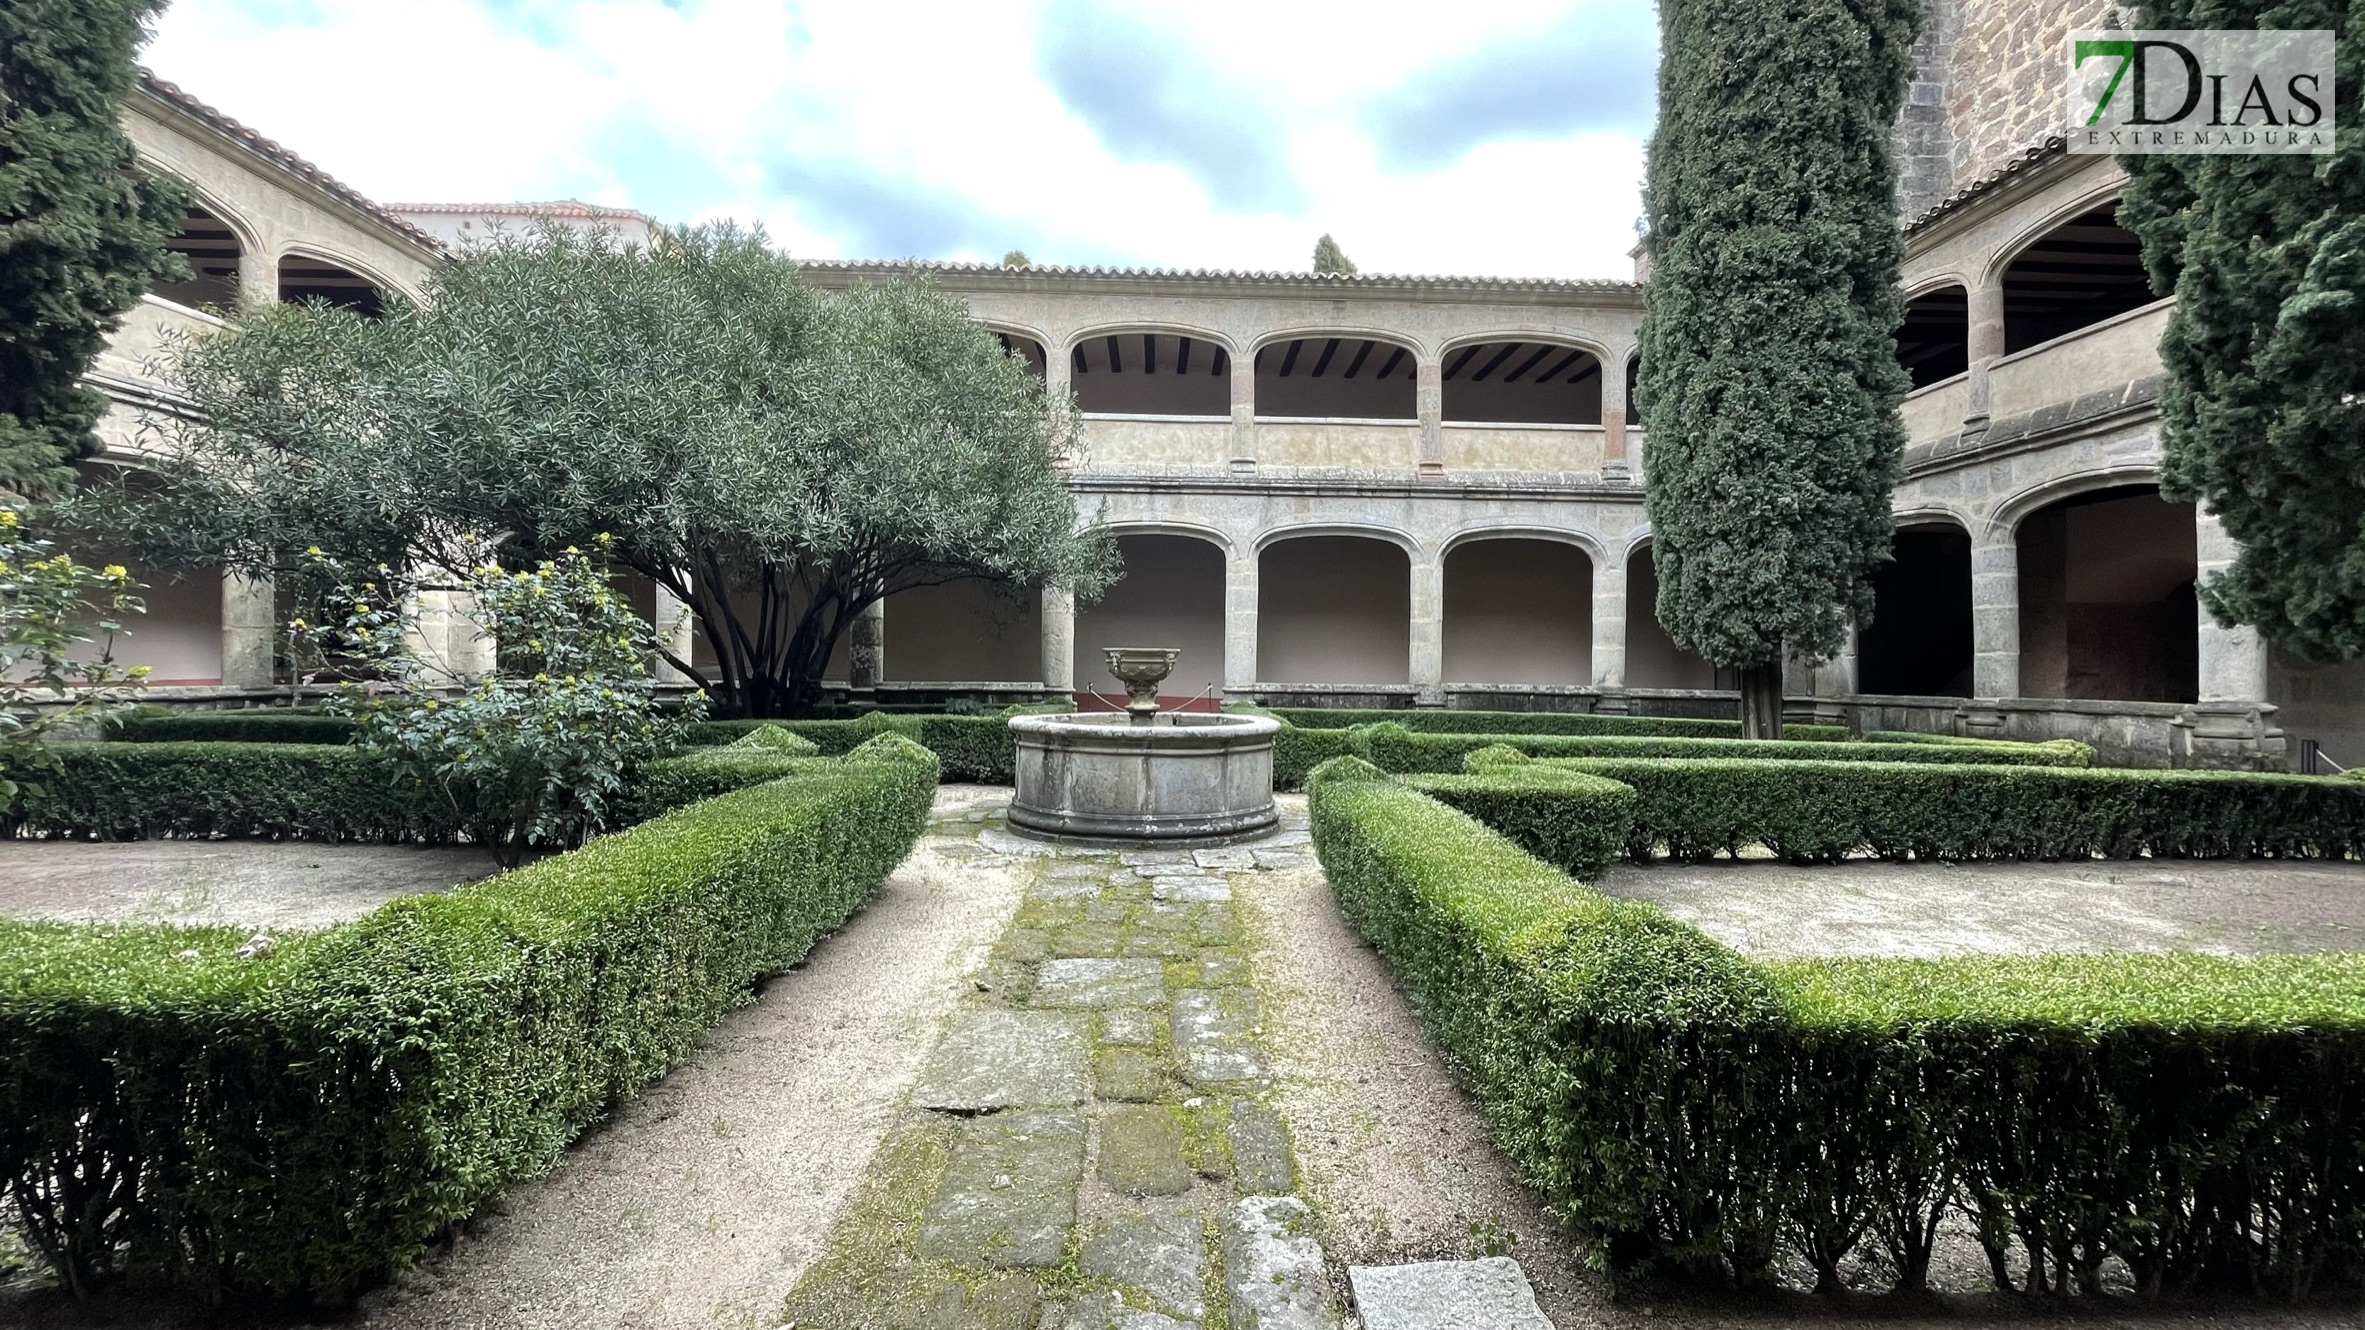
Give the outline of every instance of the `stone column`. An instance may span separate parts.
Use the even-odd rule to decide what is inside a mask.
[[[1628,580],[1624,553],[1613,553],[1602,558],[1594,566],[1591,611],[1591,671],[1593,686],[1606,690],[1625,688]]]
[[[1072,350],[1067,344],[1045,347],[1045,401],[1054,403],[1063,402],[1072,390],[1071,369]],[[1063,429],[1053,439],[1055,461],[1063,469],[1071,467],[1075,461],[1076,441]]]
[[[267,574],[253,579],[225,573],[222,580],[221,617],[222,632],[220,682],[224,687],[263,689],[273,685],[275,648],[278,637],[274,580]]]
[[[243,250],[241,254],[237,296],[240,303],[248,305],[266,305],[276,302],[278,295],[277,256],[258,250]]]
[[[1971,568],[1974,643],[1973,694],[1977,698],[1998,699],[2019,697],[2020,638],[2017,548],[2011,528],[1993,521],[1977,524],[1972,535]]]
[[[1968,405],[1964,428],[1966,433],[1984,433],[1990,417],[1990,390],[1989,371],[1994,361],[2005,353],[2006,339],[2004,290],[2000,273],[1968,292],[1968,379]]]
[[[1415,554],[1410,565],[1409,628],[1409,680],[1417,689],[1415,706],[1444,706],[1442,687],[1442,660],[1444,600],[1443,560]]]
[[[883,598],[872,603],[854,620],[849,633],[849,688],[860,691],[874,690],[884,676],[885,602]]]
[[[655,586],[652,619],[653,632],[660,646],[675,657],[686,662],[692,660],[697,635],[696,616],[691,606],[674,596],[665,586]],[[690,676],[664,656],[659,655],[653,675],[660,684],[680,685],[690,683]]]
[[[1243,356],[1228,353],[1231,397],[1231,449],[1230,468],[1234,473],[1251,474],[1258,469],[1255,412],[1255,357],[1253,352]]]
[[[1623,366],[1603,362],[1601,373],[1603,444],[1602,474],[1605,480],[1622,481],[1631,477],[1627,448],[1627,414],[1626,377]]]
[[[1223,685],[1227,695],[1242,698],[1253,688],[1258,673],[1259,571],[1257,554],[1251,549],[1235,550],[1228,559],[1225,596]]]
[[[2287,765],[2286,740],[2273,719],[2276,708],[2268,703],[2268,651],[2263,637],[2252,626],[2220,626],[2206,608],[2199,608],[2197,628],[2198,702],[2185,725],[2180,725],[2185,752],[2176,756],[2195,767],[2281,770]],[[2196,556],[2198,577],[2204,580],[2235,562],[2240,549],[2215,516],[2196,509]]]
[[[1416,412],[1420,427],[1417,468],[1419,476],[1424,479],[1440,479],[1444,473],[1442,438],[1442,359],[1420,351],[1416,360]]]
[[[1075,617],[1074,596],[1067,589],[1048,585],[1042,588],[1040,606],[1042,680],[1048,692],[1071,695],[1074,691]]]

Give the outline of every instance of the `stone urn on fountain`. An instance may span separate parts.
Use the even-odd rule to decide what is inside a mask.
[[[1105,650],[1109,672],[1124,684],[1129,699],[1122,714],[1037,714],[1012,717],[1016,786],[1008,816],[1013,830],[1045,838],[1112,846],[1225,844],[1261,836],[1277,825],[1279,814],[1272,793],[1273,742],[1281,726],[1272,717],[1160,711],[1158,688],[1171,674],[1181,654],[1178,648],[1114,647]]]

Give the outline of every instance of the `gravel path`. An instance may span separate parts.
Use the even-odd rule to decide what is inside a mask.
[[[2152,860],[2062,863],[1895,863],[1867,860],[1812,867],[1745,860],[1612,868],[1602,886],[1610,894],[1649,900],[1741,951],[1769,959],[1845,955],[1931,958],[1958,954],[2189,950],[2224,954],[2355,949],[2365,945],[2365,864],[2340,862]]]
[[[0,839],[0,915],[85,922],[126,922],[232,926],[260,930],[317,929],[355,918],[398,896],[436,892],[496,871],[489,854],[470,847],[420,847],[261,840],[161,840],[122,842]]]

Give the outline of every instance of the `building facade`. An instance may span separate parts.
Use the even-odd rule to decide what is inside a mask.
[[[865,622],[843,669],[848,692],[912,700],[1110,690],[1099,654],[1115,644],[1180,646],[1172,698],[1729,714],[1729,682],[1658,628],[1646,512],[1649,442],[1631,406],[1642,283],[924,265],[1055,392],[1072,392],[1081,413],[1067,459],[1080,516],[1118,535],[1127,572],[1099,604],[1079,607],[1055,588],[937,587],[896,596]],[[2305,750],[2365,763],[2365,665],[2310,666],[2209,620],[2194,583],[2234,552],[2211,517],[2159,497],[2158,337],[2172,304],[2147,287],[2134,240],[2113,218],[2124,177],[2110,159],[2068,156],[2051,132],[2060,43],[2092,6],[1975,1],[1933,5],[1912,97],[1897,129],[1909,313],[1898,350],[1913,379],[1896,560],[1879,575],[1877,612],[1840,659],[1792,667],[1793,715],[1973,735],[2086,738],[2115,760],[2153,765],[2283,766]],[[138,464],[143,414],[174,410],[169,390],[142,370],[163,330],[218,327],[208,311],[236,300],[321,295],[369,309],[378,289],[412,291],[454,245],[496,221],[648,227],[640,215],[570,204],[377,206],[166,84],[149,79],[129,117],[144,162],[192,184],[201,202],[178,240],[200,276],[143,302],[91,378],[115,398],[105,464]],[[135,645],[173,697],[232,702],[272,682],[269,590],[198,574],[159,587]],[[825,288],[880,278],[905,264],[816,261],[806,276]]]

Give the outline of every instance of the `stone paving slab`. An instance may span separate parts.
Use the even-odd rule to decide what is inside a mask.
[[[1205,1315],[1206,1248],[1199,1220],[1186,1214],[1133,1214],[1109,1220],[1083,1245],[1078,1270],[1087,1275],[1107,1279],[1138,1290],[1163,1311],[1195,1321]]]
[[[1120,1296],[1114,1293],[1103,1293],[1080,1300],[1065,1310],[1057,1321],[1045,1323],[1054,1330],[1196,1330],[1196,1322],[1181,1321],[1156,1312],[1127,1307]]]
[[[1255,867],[1252,849],[1244,848],[1218,848],[1194,851],[1193,858],[1196,864],[1203,869],[1236,870],[1249,870]]]
[[[1136,1048],[1116,1047],[1103,1050],[1095,1060],[1095,1096],[1100,1099],[1117,1102],[1152,1102],[1165,1097],[1171,1088],[1158,1059]]]
[[[1286,1127],[1272,1109],[1251,1100],[1235,1100],[1229,1105],[1227,1131],[1235,1175],[1241,1187],[1254,1193],[1285,1194],[1295,1189],[1295,1173]]]
[[[1347,1277],[1364,1330],[1555,1330],[1540,1309],[1525,1274],[1514,1259],[1500,1256],[1474,1260],[1424,1262],[1390,1266],[1350,1266]]]
[[[911,1098],[915,1107],[961,1112],[982,1112],[1017,1106],[1067,1106],[1082,1103],[1089,1090],[1087,1018],[1079,1014],[986,1007],[962,1015],[932,1055]]]
[[[1084,1169],[1086,1126],[1083,1114],[1070,1110],[1023,1110],[991,1115],[963,1123],[941,1184],[921,1218],[916,1249],[924,1256],[977,1268],[1054,1267],[1063,1259],[1067,1237],[1076,1220],[1076,1190]]]
[[[1033,1002],[1042,1007],[1087,1008],[1143,1007],[1157,1004],[1164,1000],[1164,966],[1156,959],[1092,957],[1045,960],[1039,968]]]
[[[1136,1196],[1174,1196],[1189,1191],[1196,1177],[1185,1156],[1182,1122],[1176,1110],[1159,1104],[1114,1108],[1101,1121],[1097,1173],[1102,1184],[1118,1194]]]
[[[1267,1071],[1264,1056],[1255,1039],[1258,1026],[1254,993],[1246,988],[1188,989],[1178,994],[1173,1008],[1172,1038],[1186,1078],[1199,1087],[1232,1085],[1262,1079]]]
[[[1168,1013],[1161,1009],[1139,1008],[1115,1008],[1101,1011],[1101,1038],[1103,1043],[1134,1047],[1148,1047],[1156,1044],[1168,1021]]]
[[[1335,1330],[1339,1323],[1330,1309],[1321,1249],[1311,1233],[1312,1219],[1305,1205],[1293,1197],[1252,1196],[1239,1201],[1225,1216],[1223,1232],[1225,1279],[1233,1330]]]
[[[1218,878],[1173,876],[1156,879],[1153,884],[1152,895],[1155,900],[1175,902],[1225,902],[1233,899],[1232,889],[1228,883]]]

